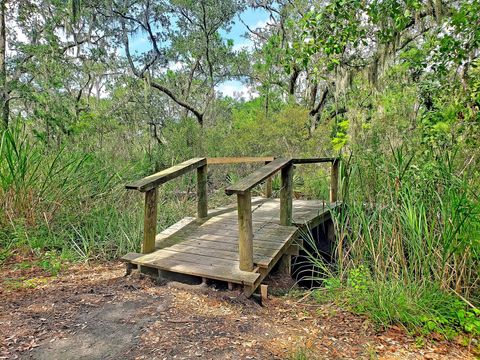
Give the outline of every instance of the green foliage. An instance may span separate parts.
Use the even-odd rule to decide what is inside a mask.
[[[311,358],[311,351],[305,348],[298,348],[287,358],[290,360],[307,360]]]
[[[44,270],[55,276],[61,270],[62,264],[57,253],[54,251],[48,251],[43,254],[43,255],[39,261],[38,260],[38,265]]]
[[[35,223],[37,213],[43,211],[46,220],[51,213],[56,211],[65,198],[77,190],[79,185],[77,177],[80,175],[81,167],[89,157],[85,155],[69,154],[68,159],[62,150],[50,156],[46,156],[37,145],[21,130],[13,128],[5,130],[0,133],[0,157],[2,161],[0,165],[0,191],[2,206],[0,214],[0,223],[5,223],[10,219],[22,218],[29,224]]]
[[[480,322],[479,310],[471,307],[454,295],[448,293],[441,289],[426,285],[424,286],[391,279],[381,281],[373,279],[366,267],[361,266],[357,268],[351,268],[347,274],[345,283],[336,276],[327,280],[325,288],[316,290],[312,296],[320,302],[333,300],[357,313],[369,316],[377,325],[385,327],[394,324],[400,324],[417,333],[425,335],[434,332],[441,334],[450,340],[461,332],[477,338],[480,334]]]
[[[25,36],[23,41],[7,28],[8,48],[5,86],[10,108],[8,129],[0,131],[0,264],[6,261],[20,247],[33,251],[41,268],[55,275],[66,260],[110,259],[139,249],[142,232],[142,196],[125,191],[124,184],[195,156],[257,156],[314,157],[339,155],[344,158],[340,170],[344,211],[333,214],[337,238],[334,265],[325,263],[311,235],[303,234],[309,249],[307,262],[316,270],[305,275],[321,282],[325,289],[315,293],[319,298],[326,293],[352,310],[367,315],[383,326],[399,322],[421,334],[439,331],[448,338],[459,331],[478,337],[479,273],[480,264],[479,145],[480,124],[479,1],[360,0],[292,1],[263,6],[271,12],[268,25],[250,37],[256,46],[250,51],[234,51],[234,43],[224,36],[245,4],[239,1],[139,1],[132,8],[128,1],[102,2],[103,12],[98,12],[99,2],[70,0],[23,4],[9,3],[8,19],[14,19]],[[159,230],[195,212],[195,175],[186,175],[159,188]],[[298,165],[294,177],[295,197],[328,198],[329,170],[325,165]],[[223,196],[222,188],[251,172],[257,165],[209,167],[209,205],[224,205],[232,200]],[[260,96],[247,102],[215,94],[215,87],[232,78],[247,82]],[[125,38],[151,46],[150,52],[132,52],[130,60],[122,49]],[[13,286],[39,286],[42,279]],[[280,190],[279,177],[273,179],[274,194]],[[309,357],[303,348],[293,358]]]

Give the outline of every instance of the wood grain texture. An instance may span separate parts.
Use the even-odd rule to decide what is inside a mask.
[[[269,156],[265,157],[223,157],[207,158],[207,165],[228,164],[252,163],[263,162],[269,162],[273,160],[275,158],[272,156]]]
[[[144,235],[142,247],[142,253],[146,253],[145,254],[153,252],[155,249],[156,225],[157,217],[157,189],[155,188],[145,192],[144,226]]]
[[[284,226],[279,224],[280,199],[264,199],[260,202],[254,201],[252,209],[252,199],[250,199],[252,240],[251,245],[252,261],[247,265],[251,271],[240,270],[240,255],[239,224],[244,220],[240,220],[235,206],[226,207],[221,211],[215,211],[213,217],[211,212],[208,218],[199,220],[191,217],[185,218],[156,235],[156,250],[148,254],[130,253],[123,257],[128,266],[138,266],[143,271],[155,274],[160,270],[195,276],[201,278],[217,280],[243,285],[244,294],[249,295],[254,291],[277,263],[281,261],[288,269],[288,256],[298,253],[299,230],[297,226]],[[293,216],[303,229],[325,220],[330,208],[338,205],[316,200],[292,200]],[[241,204],[241,209],[249,209],[249,204]]]
[[[239,268],[243,271],[253,271],[253,241],[252,218],[251,199],[251,195],[249,191],[245,193],[237,195],[238,217],[239,246]]]
[[[291,163],[291,159],[275,159],[273,161],[259,169],[258,169],[246,177],[237,182],[237,183],[226,188],[225,192],[227,195],[238,194],[242,194],[250,190],[267,179],[268,178]]]
[[[197,168],[197,218],[200,219],[206,218],[208,215],[208,205],[207,172],[207,164]]]
[[[280,203],[280,224],[286,226],[290,226],[292,223],[292,214],[293,180],[293,166],[294,165],[290,164],[281,170],[281,180]]]
[[[202,277],[204,277],[217,280],[228,281],[241,284],[253,284],[259,276],[259,273],[242,271],[238,269],[238,263],[232,262],[226,265],[217,263],[218,264],[198,263],[196,257],[184,257],[181,259],[175,259],[164,254],[156,256],[143,256],[132,261],[133,264],[175,272]]]
[[[305,164],[318,163],[333,162],[337,160],[339,158],[330,157],[327,157],[323,158],[293,158],[292,161],[293,164]]]
[[[339,161],[334,161],[331,166],[331,170],[330,191],[330,202],[336,202],[338,197],[338,185],[339,165]]]
[[[145,192],[186,173],[199,167],[205,166],[207,162],[206,158],[194,158],[184,162],[161,171],[149,176],[130,184],[125,185],[127,189],[132,189],[140,191]]]

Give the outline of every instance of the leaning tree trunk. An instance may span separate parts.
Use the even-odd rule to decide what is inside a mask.
[[[0,0],[0,110],[2,118],[2,123],[5,128],[7,128],[9,123],[9,114],[8,91],[7,87],[6,66],[6,23],[5,19],[6,15],[6,0]]]

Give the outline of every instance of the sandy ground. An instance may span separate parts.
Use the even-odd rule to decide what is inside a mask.
[[[418,341],[396,327],[378,333],[367,319],[349,313],[329,304],[319,305],[309,301],[286,296],[272,297],[262,304],[253,299],[246,299],[236,291],[217,290],[213,287],[186,286],[176,283],[160,283],[138,274],[125,277],[124,266],[119,263],[74,266],[55,277],[46,277],[36,269],[21,270],[9,268],[2,269],[0,297],[0,359],[216,359],[475,359],[468,349],[454,343],[433,340],[418,346]]]

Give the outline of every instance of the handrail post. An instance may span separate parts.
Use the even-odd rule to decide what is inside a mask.
[[[288,226],[292,224],[292,207],[293,185],[293,171],[294,167],[291,161],[288,165],[281,169],[281,180],[280,203],[280,224],[283,225]]]
[[[338,193],[338,184],[339,164],[339,159],[335,159],[332,161],[331,170],[330,191],[330,202],[335,202],[337,201]]]
[[[142,248],[142,253],[146,254],[155,251],[156,224],[157,218],[157,189],[156,187],[152,189],[145,192],[145,198],[144,221],[144,234]]]
[[[267,178],[265,186],[265,196],[266,198],[270,198],[272,195],[272,176],[268,177],[270,178]],[[266,165],[271,161],[266,161],[265,164]]]
[[[208,217],[208,210],[207,187],[207,164],[197,168],[197,218],[200,219]]]
[[[249,190],[242,194],[237,194],[238,213],[239,231],[239,268],[243,271],[253,271],[253,237],[252,222],[251,199],[251,194]]]

